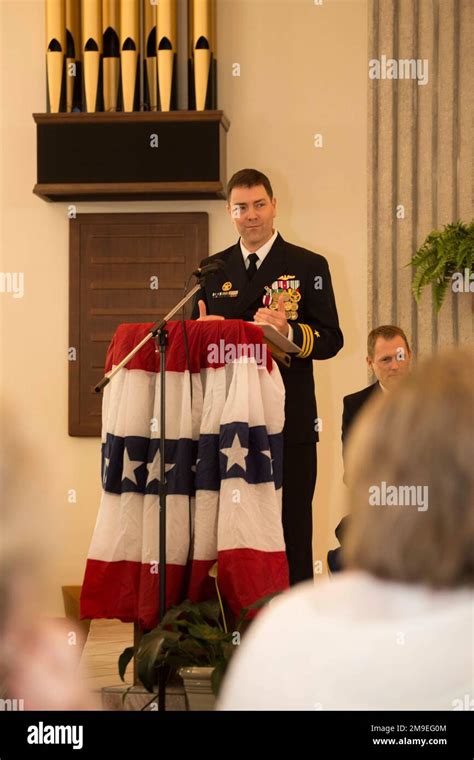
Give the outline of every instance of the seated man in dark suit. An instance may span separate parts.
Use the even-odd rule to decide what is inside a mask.
[[[409,371],[412,357],[407,338],[403,330],[397,326],[389,325],[383,325],[372,330],[368,335],[366,361],[376,378],[376,382],[359,391],[344,397],[343,402],[342,435],[343,454],[349,431],[355,419],[372,395],[384,392],[390,392]],[[328,566],[332,573],[342,569],[341,550],[337,548],[328,552]],[[348,525],[348,516],[341,520],[336,529],[336,536],[342,547],[344,532]]]

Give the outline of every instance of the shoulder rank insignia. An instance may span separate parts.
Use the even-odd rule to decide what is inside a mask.
[[[298,317],[298,305],[302,295],[299,291],[300,281],[293,275],[281,275],[277,280],[273,282],[271,286],[265,286],[265,293],[262,300],[264,305],[273,310],[277,310],[279,297],[283,294],[283,300],[287,318],[289,320],[296,320]]]

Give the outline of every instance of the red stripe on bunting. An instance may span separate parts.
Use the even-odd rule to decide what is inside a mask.
[[[189,350],[190,367],[192,373],[198,373],[205,368],[218,368],[229,362],[229,358],[221,357],[216,361],[215,353],[210,354],[210,345],[217,345],[221,352],[224,347],[240,346],[243,352],[248,345],[252,346],[256,359],[266,367],[267,371],[272,372],[272,357],[263,340],[263,329],[257,326],[240,320],[214,320],[207,322],[185,321]],[[107,352],[105,372],[108,372],[124,358],[148,333],[153,323],[126,324],[119,324]],[[177,321],[168,322],[169,345],[167,349],[166,366],[168,371],[183,372],[188,368],[185,350],[182,323]],[[156,351],[155,341],[151,338],[125,367],[129,369],[139,369],[151,372],[159,372],[159,355]]]
[[[238,615],[242,609],[249,606],[258,600],[270,594],[281,592],[289,587],[289,574],[287,557],[285,552],[268,552],[251,549],[232,549],[218,552],[218,580],[220,593],[226,600],[233,612]],[[249,619],[254,617],[258,611],[253,611],[248,615]]]
[[[81,619],[117,618],[124,622],[137,622],[142,629],[151,629],[158,623],[157,612],[159,604],[159,573],[150,573],[151,565],[130,561],[107,562],[88,558],[80,603]],[[177,565],[167,565],[166,608],[176,605],[185,598],[185,566]]]
[[[89,559],[87,563],[81,598],[81,619],[117,618],[124,622],[137,622],[144,631],[153,628],[158,622],[157,610],[159,603],[159,573],[150,573],[150,565],[129,561],[107,562]],[[236,616],[243,608],[269,594],[286,590],[289,584],[287,559],[285,552],[266,552],[249,549],[219,551],[218,570],[218,581],[220,593]],[[179,603],[186,597],[193,602],[204,601],[215,596],[215,583],[208,573],[215,561],[194,561],[188,571],[185,566],[167,565],[167,578],[166,609]],[[257,613],[253,612],[249,617],[253,617]]]

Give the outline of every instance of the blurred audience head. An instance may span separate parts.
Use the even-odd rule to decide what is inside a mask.
[[[370,402],[355,424],[348,449],[347,476],[349,506],[352,517],[343,552],[345,568],[364,570],[379,578],[408,583],[420,583],[439,589],[474,585],[474,471],[472,449],[474,422],[474,353],[468,349],[448,351],[426,361],[415,371],[406,376],[396,389]]]

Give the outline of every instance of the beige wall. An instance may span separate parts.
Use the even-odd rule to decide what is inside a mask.
[[[228,172],[254,165],[270,175],[278,202],[277,226],[284,238],[325,255],[329,260],[346,346],[335,359],[315,364],[318,401],[323,427],[319,449],[319,475],[315,503],[315,560],[322,559],[334,543],[333,529],[342,511],[340,428],[343,395],[365,386],[364,347],[367,320],[366,145],[367,121],[367,0],[325,0],[320,7],[307,0],[219,0],[218,38],[219,104],[232,122],[228,138]],[[52,504],[43,531],[58,533],[57,552],[50,555],[55,585],[46,608],[50,614],[62,614],[60,585],[80,583],[100,498],[100,440],[67,437],[68,225],[66,204],[46,204],[31,193],[36,174],[35,128],[31,113],[45,111],[44,9],[42,0],[0,0],[0,73],[2,114],[1,272],[25,272],[25,294],[21,300],[0,293],[2,392],[15,412],[16,432],[36,440],[36,454],[50,471],[51,493],[39,493],[33,509],[43,511],[46,499]],[[226,247],[236,238],[221,201],[195,202],[79,203],[78,212],[173,211],[208,211],[211,253]],[[323,133],[323,148],[313,148],[313,134]],[[28,478],[28,468],[17,462],[19,478]],[[232,63],[241,64],[241,77],[232,77]],[[77,503],[68,503],[68,489],[77,490]]]

